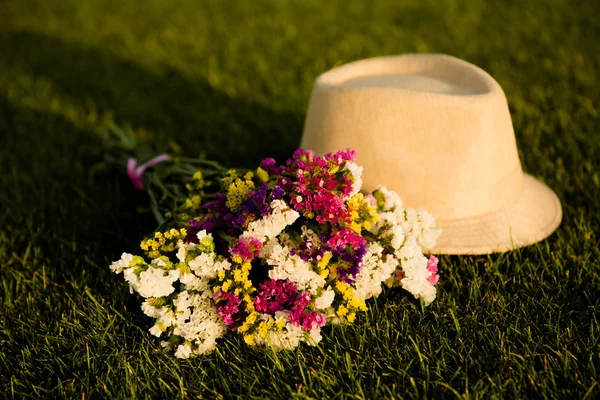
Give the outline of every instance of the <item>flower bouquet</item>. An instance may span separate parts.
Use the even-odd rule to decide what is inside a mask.
[[[142,311],[156,321],[149,332],[164,339],[161,346],[175,350],[175,357],[186,358],[212,352],[220,338],[230,331],[240,334],[249,346],[264,345],[274,349],[294,349],[303,341],[313,346],[321,340],[321,328],[329,324],[353,324],[358,313],[368,310],[366,300],[381,293],[383,284],[403,288],[427,305],[436,298],[437,257],[424,255],[435,243],[440,233],[432,216],[424,210],[405,209],[399,195],[383,186],[368,194],[362,193],[362,167],[355,163],[355,152],[350,149],[321,157],[300,148],[283,165],[268,157],[254,171],[225,170],[208,162],[192,168],[185,161],[163,156],[153,162],[170,164],[170,173],[152,175],[147,184],[160,188],[169,206],[164,218],[154,209],[161,225],[155,233],[141,242],[142,255],[125,254],[109,268],[124,277],[131,289],[143,298]],[[152,163],[137,167],[134,160],[129,160],[129,175],[137,189],[145,189],[141,174]],[[207,188],[211,182],[220,184],[221,190],[212,194]],[[153,205],[160,204],[148,187]]]

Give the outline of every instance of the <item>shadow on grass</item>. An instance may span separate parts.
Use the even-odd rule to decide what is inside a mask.
[[[36,271],[43,264],[54,270],[57,279],[79,279],[85,269],[92,276],[86,285],[102,285],[106,261],[124,251],[134,251],[139,238],[155,228],[151,214],[139,214],[138,209],[149,204],[145,195],[134,191],[125,177],[113,172],[104,173],[91,179],[89,170],[102,156],[102,144],[92,128],[75,123],[59,112],[50,110],[53,94],[35,109],[0,91],[0,165],[4,171],[0,181],[0,221],[9,239],[0,244],[6,251],[0,255],[7,263],[16,255],[21,258],[33,248],[39,248],[40,261],[26,267]],[[157,135],[150,140],[159,148],[173,139],[191,157],[203,152],[207,157],[232,166],[255,166],[260,159],[269,156],[285,160],[298,145],[303,116],[276,112],[252,101],[234,98],[212,88],[205,82],[189,80],[173,69],[165,68],[162,74],[155,73],[104,50],[86,48],[57,38],[26,31],[0,33],[0,64],[34,79],[42,78],[50,81],[57,92],[86,108],[92,108],[101,115],[110,114],[118,124],[126,123]]]
[[[89,48],[57,38],[30,31],[14,31],[0,34],[0,62],[33,76],[47,79],[66,96],[84,105],[93,104],[100,113],[112,113],[117,122],[128,122],[135,127],[158,133],[158,140],[172,140],[184,147],[189,155],[195,155],[202,151],[210,158],[229,165],[252,166],[267,155],[282,160],[286,159],[299,144],[303,115],[276,112],[252,101],[232,97],[211,87],[207,82],[189,79],[170,67],[158,68],[161,72],[151,71],[130,60],[121,58],[108,50]]]
[[[128,248],[134,250],[140,237],[152,231],[155,223],[150,213],[142,211],[149,204],[146,195],[133,189],[124,174],[108,169],[92,175],[92,167],[102,160],[102,146],[97,136],[74,124],[63,116],[11,104],[0,94],[0,168],[3,172],[0,177],[0,224],[3,233],[0,237],[0,264],[8,265],[17,264],[18,268],[34,272],[46,267],[46,272],[60,281],[76,279],[85,268],[94,275],[103,274],[99,269],[105,267],[106,259],[113,258]]]

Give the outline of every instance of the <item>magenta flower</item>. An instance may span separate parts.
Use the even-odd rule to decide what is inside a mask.
[[[259,253],[262,248],[262,243],[257,239],[253,237],[242,237],[234,247],[230,247],[229,250],[231,256],[239,255],[244,261],[248,261],[254,259]]]
[[[218,315],[222,318],[224,322],[229,328],[233,328],[236,322],[236,314],[239,313],[239,305],[242,303],[239,297],[233,293],[220,291],[213,295],[213,300],[218,311]]]
[[[327,243],[331,248],[336,249],[343,249],[350,246],[356,250],[358,250],[363,244],[364,246],[366,242],[363,236],[357,234],[349,228],[346,228],[339,231],[333,233]]]
[[[292,308],[290,314],[290,324],[297,326],[301,326],[303,330],[308,331],[323,326],[326,321],[326,316],[315,311],[306,310],[308,306],[312,303],[311,296],[308,292],[303,291],[298,298]]]
[[[298,296],[298,291],[295,283],[288,280],[278,280],[270,279],[260,284],[258,293],[255,297],[254,301],[256,310],[263,313],[274,315],[275,312],[289,309],[295,302]]]
[[[350,214],[345,205],[343,198],[351,194],[353,190],[353,180],[349,172],[342,169],[345,163],[354,160],[355,152],[350,149],[333,154],[330,153],[323,157],[316,156],[311,152],[300,149],[294,153],[293,159],[288,161],[289,171],[295,171],[296,180],[293,184],[293,189],[290,195],[290,203],[296,211],[306,214],[314,213],[317,221],[322,224],[329,222],[335,224],[346,225],[351,223]]]

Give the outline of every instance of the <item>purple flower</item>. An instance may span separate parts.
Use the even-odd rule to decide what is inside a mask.
[[[273,200],[275,200],[282,199],[285,194],[286,193],[284,189],[277,185],[275,185],[271,196]]]

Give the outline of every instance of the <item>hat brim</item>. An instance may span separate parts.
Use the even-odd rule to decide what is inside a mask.
[[[562,210],[560,202],[555,193],[547,186],[530,175],[524,174],[523,190],[517,202],[500,210],[481,216],[464,219],[448,220],[438,220],[437,224],[443,231],[431,253],[448,254],[474,255],[508,251],[535,243],[548,237],[560,224],[562,217]]]

